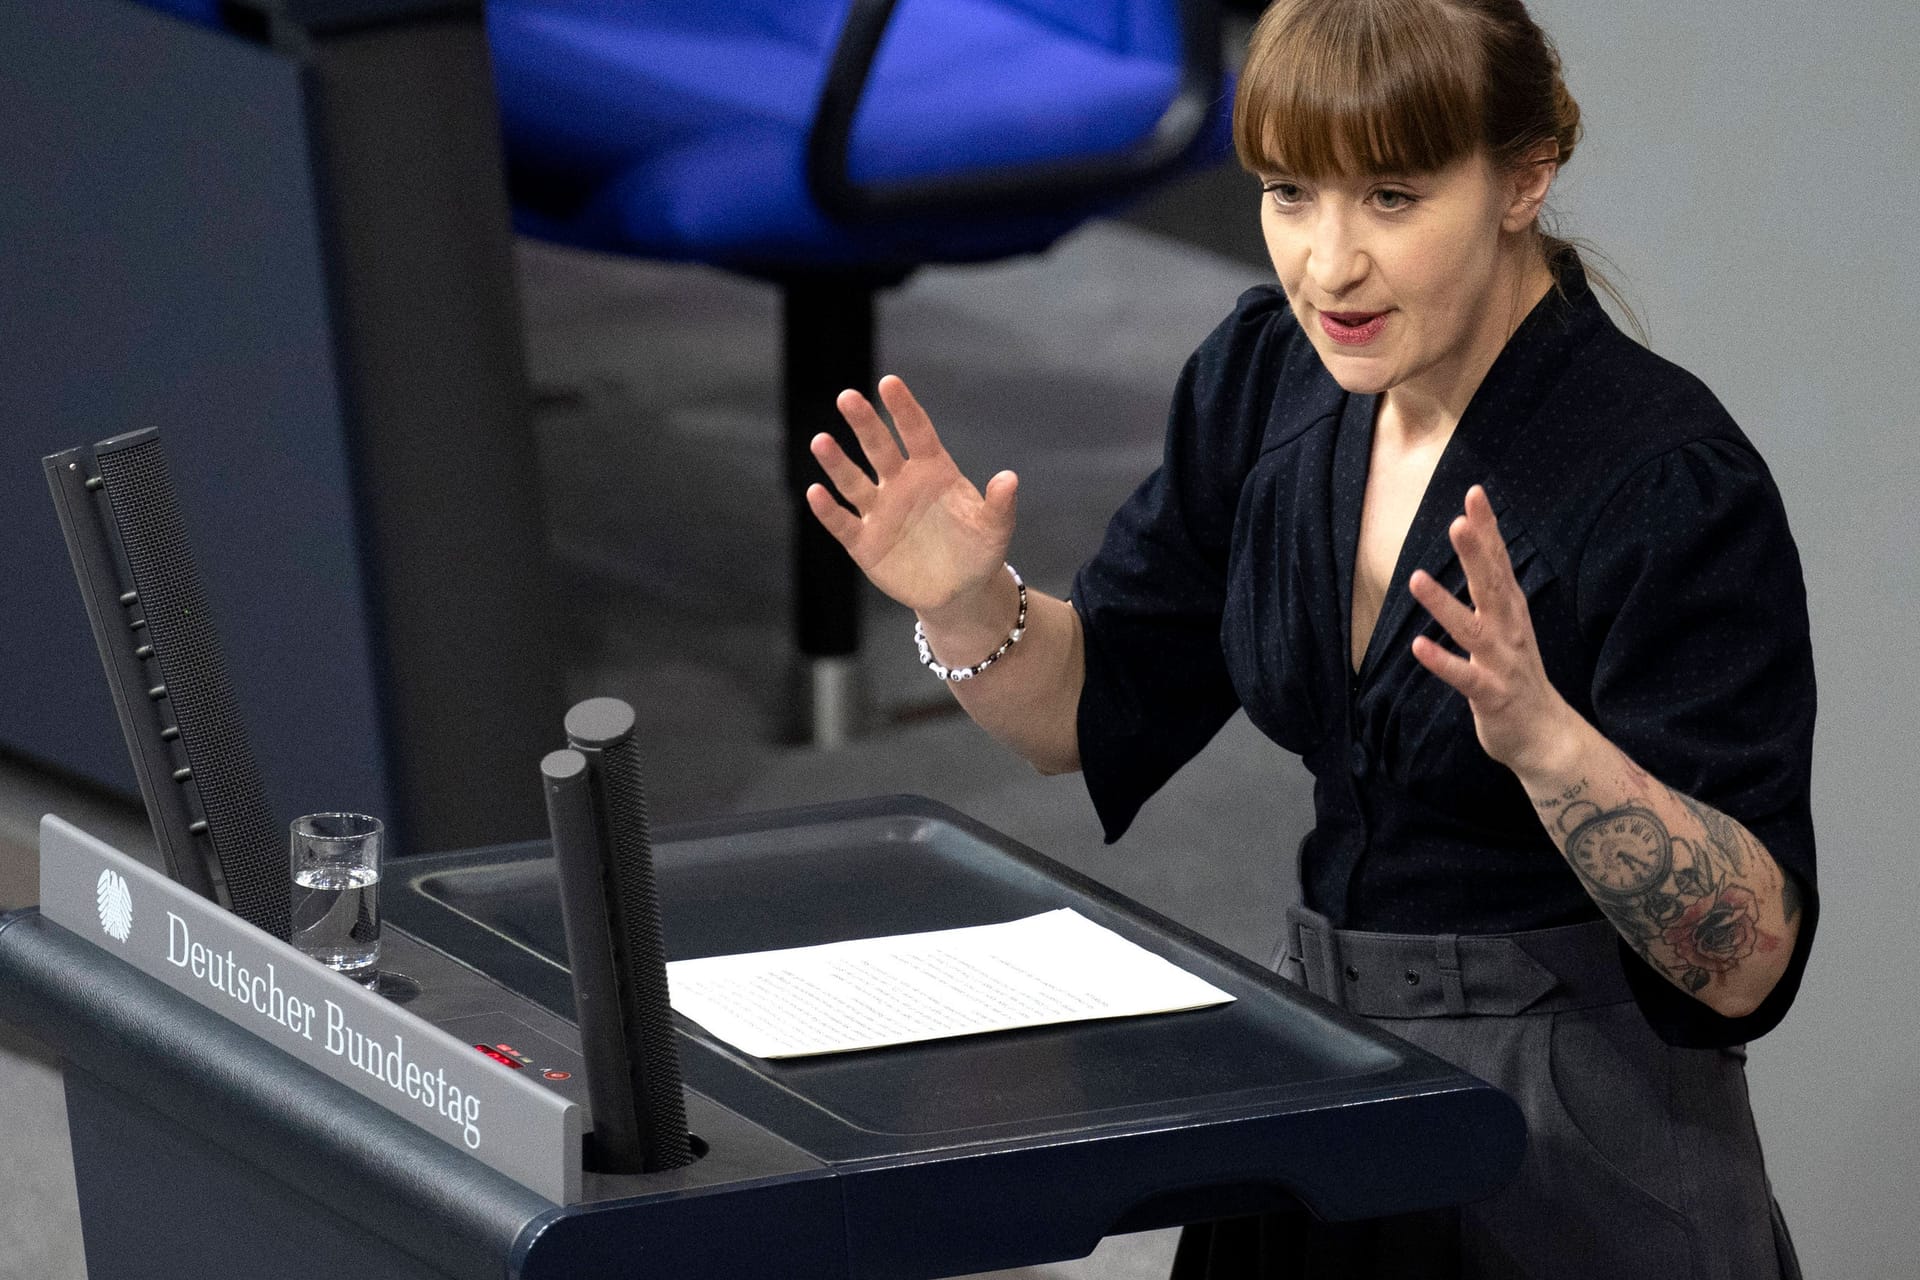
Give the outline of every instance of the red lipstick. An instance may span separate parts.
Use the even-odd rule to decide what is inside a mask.
[[[1382,332],[1389,312],[1323,312],[1319,312],[1322,329],[1335,342],[1343,345],[1358,346],[1371,342]]]

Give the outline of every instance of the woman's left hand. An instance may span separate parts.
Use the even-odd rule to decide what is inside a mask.
[[[1448,535],[1465,571],[1472,605],[1463,603],[1423,569],[1411,574],[1410,591],[1468,656],[1460,657],[1424,635],[1413,639],[1412,652],[1417,661],[1468,699],[1480,743],[1490,756],[1524,777],[1529,771],[1548,767],[1568,742],[1575,713],[1548,680],[1538,648],[1526,598],[1517,581],[1490,502],[1483,487],[1475,484],[1466,495],[1463,514],[1452,521]]]

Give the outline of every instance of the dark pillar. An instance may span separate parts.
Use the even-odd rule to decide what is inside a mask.
[[[871,395],[874,381],[874,284],[856,275],[821,275],[784,281],[784,400],[789,494],[794,513],[794,629],[804,689],[802,737],[820,746],[837,746],[857,729],[859,695],[856,662],[860,641],[861,572],[808,508],[803,494],[810,483],[828,481],[806,446],[822,430],[833,435],[853,459],[867,467],[863,453],[833,402],[840,391],[852,387]]]
[[[350,433],[366,554],[377,602],[374,619],[388,675],[382,706],[411,850],[494,842],[544,831],[537,761],[560,738],[560,678],[521,323],[490,60],[479,6],[454,12],[422,4],[426,12],[367,27],[354,23],[292,41],[309,70],[314,142],[343,377],[351,389]]]

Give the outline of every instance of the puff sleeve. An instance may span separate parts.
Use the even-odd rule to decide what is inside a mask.
[[[1085,636],[1085,679],[1076,717],[1082,772],[1108,843],[1120,838],[1146,800],[1209,742],[1239,705],[1222,652],[1220,636],[1231,537],[1240,487],[1255,451],[1289,334],[1299,331],[1281,290],[1264,285],[1243,293],[1233,313],[1201,344],[1182,370],[1172,402],[1162,462],[1113,516],[1098,552],[1077,572],[1071,596]]]
[[[1661,782],[1738,820],[1762,843],[1799,889],[1802,913],[1794,955],[1778,985],[1759,1009],[1741,1018],[1726,1018],[1675,988],[1622,943],[1630,985],[1654,1029],[1670,1043],[1694,1047],[1730,1045],[1756,1038],[1777,1024],[1795,997],[1819,917],[1810,792],[1815,683],[1803,576],[1780,496],[1762,460],[1742,438],[1691,440],[1636,467],[1604,507],[1579,563],[1576,608],[1594,665],[1589,693],[1595,726]]]

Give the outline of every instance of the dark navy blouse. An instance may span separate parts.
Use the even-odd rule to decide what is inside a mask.
[[[1743,822],[1804,891],[1796,956],[1775,992],[1755,1014],[1729,1020],[1671,986],[1621,943],[1629,978],[1648,1020],[1673,1044],[1736,1044],[1777,1024],[1796,992],[1818,916],[1809,790],[1815,690],[1802,571],[1778,492],[1759,454],[1700,380],[1622,335],[1602,309],[1576,262],[1525,319],[1487,373],[1441,456],[1407,536],[1358,675],[1350,663],[1351,587],[1377,396],[1347,394],[1327,372],[1276,285],[1253,288],[1186,364],[1174,397],[1163,461],[1122,507],[1071,592],[1086,635],[1086,681],[1077,720],[1084,777],[1109,841],[1119,838],[1143,803],[1242,706],[1262,732],[1303,759],[1315,778],[1316,826],[1300,849],[1303,900],[1341,927],[1407,933],[1490,933],[1549,927],[1601,918],[1512,773],[1483,753],[1466,700],[1413,659],[1409,642],[1422,632],[1458,651],[1405,587],[1420,566],[1465,599],[1465,577],[1445,532],[1473,482],[1485,485],[1527,598],[1547,675],[1569,703],[1660,781]]]

